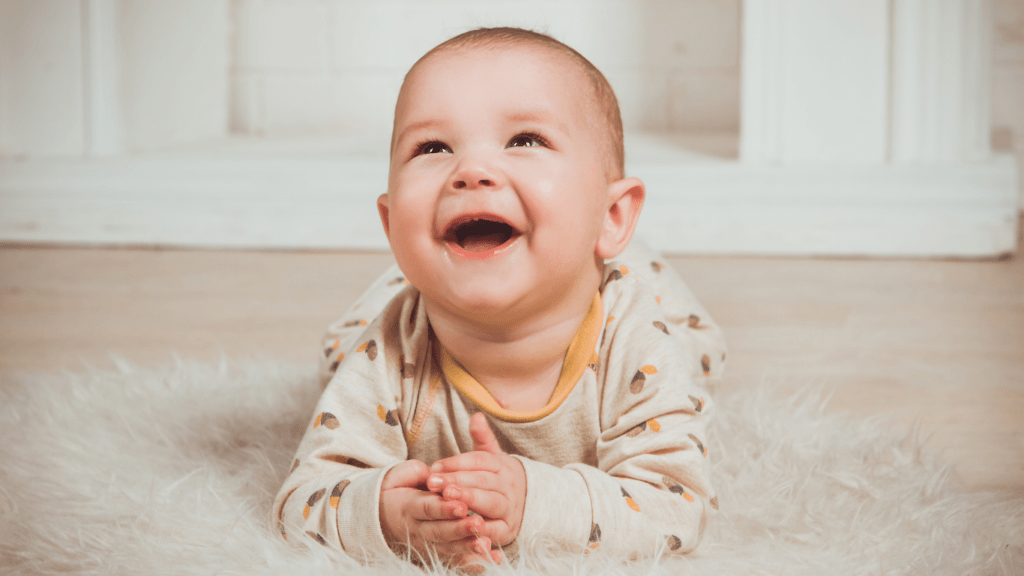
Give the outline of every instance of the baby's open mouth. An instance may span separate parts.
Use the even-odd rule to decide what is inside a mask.
[[[481,219],[474,219],[452,226],[448,235],[450,241],[454,240],[459,246],[468,251],[475,252],[483,252],[494,249],[504,244],[514,237],[519,235],[518,231],[507,223],[495,220]]]

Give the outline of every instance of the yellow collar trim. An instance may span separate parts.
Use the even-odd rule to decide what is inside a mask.
[[[545,417],[557,409],[568,396],[582,376],[589,364],[597,362],[598,358],[595,350],[603,324],[603,304],[600,294],[596,294],[581,326],[571,341],[565,357],[559,379],[551,397],[545,407],[532,411],[513,411],[501,407],[491,394],[452,357],[444,348],[440,347],[440,363],[445,376],[457,390],[488,414],[503,421],[518,423],[531,422]]]

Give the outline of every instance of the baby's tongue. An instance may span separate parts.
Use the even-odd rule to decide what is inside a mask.
[[[461,243],[462,248],[472,252],[484,252],[495,248],[501,245],[507,239],[506,235],[499,233],[493,233],[489,234],[468,235]]]

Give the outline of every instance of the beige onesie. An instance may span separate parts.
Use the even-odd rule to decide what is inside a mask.
[[[393,553],[382,536],[379,517],[380,486],[385,473],[400,462],[413,458],[428,463],[473,449],[468,425],[472,414],[483,410],[503,450],[521,459],[527,475],[527,499],[517,544],[538,537],[550,538],[571,550],[596,550],[635,557],[692,551],[719,504],[708,478],[706,423],[713,407],[704,386],[707,379],[719,377],[726,357],[721,333],[676,274],[653,251],[633,245],[617,259],[606,264],[602,289],[569,347],[558,384],[546,407],[530,413],[505,410],[433,338],[419,292],[393,267],[327,332],[322,373],[326,386],[273,508],[273,524],[286,540],[307,537],[363,560]]]

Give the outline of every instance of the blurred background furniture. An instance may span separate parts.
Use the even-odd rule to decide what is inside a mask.
[[[640,230],[657,249],[676,253],[910,256],[997,256],[1015,251],[1020,199],[1019,167],[1024,157],[1024,5],[1021,0],[531,0],[519,2],[458,0],[426,4],[404,0],[0,0],[0,241],[222,247],[387,249],[372,200],[385,191],[391,116],[403,73],[424,51],[446,38],[476,26],[516,25],[545,31],[577,48],[605,72],[619,96],[627,133],[627,171],[645,180],[650,193]]]

